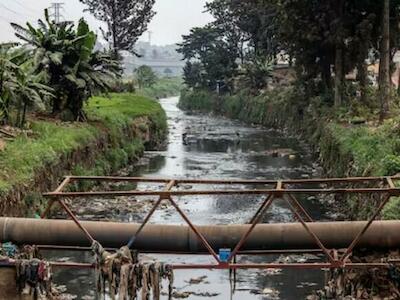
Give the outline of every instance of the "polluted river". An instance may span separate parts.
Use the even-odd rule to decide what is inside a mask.
[[[118,175],[171,178],[212,179],[266,179],[311,178],[319,175],[319,169],[312,159],[309,148],[301,141],[282,132],[249,125],[216,116],[192,114],[181,111],[178,107],[178,97],[159,100],[168,116],[169,135],[168,146],[165,151],[148,151],[137,164],[121,171]],[[304,299],[314,290],[320,289],[325,281],[323,271],[297,270],[238,270],[234,281],[227,270],[176,270],[174,276],[175,298],[188,299]],[[180,197],[177,202],[195,225],[243,224],[248,222],[257,209],[262,196],[223,196],[219,195],[207,196]],[[89,205],[76,206],[75,210],[81,219],[139,222],[143,219],[151,204],[141,204],[140,200],[127,197],[123,199],[92,199]],[[96,299],[93,271],[61,269],[54,273],[54,282],[60,286],[64,285],[67,293],[73,295],[71,299]],[[213,263],[213,257],[193,255],[154,255],[146,254],[144,259],[154,259],[167,263]],[[238,262],[301,262],[315,260],[319,257],[298,255],[288,257],[280,255],[268,256],[238,256]],[[294,221],[292,214],[285,204],[278,201],[268,210],[263,219],[263,223],[274,223]],[[185,224],[173,207],[163,204],[151,218],[150,223],[163,224]],[[54,259],[67,261],[90,262],[94,259],[90,252],[79,252],[66,251],[60,252],[46,251],[45,256]],[[299,198],[314,219],[327,219],[323,206],[316,198]],[[148,189],[153,188],[139,183],[138,189]],[[168,283],[163,283],[163,291],[167,290]],[[216,187],[208,185],[202,188],[213,189]],[[163,292],[161,299],[168,299]],[[101,210],[96,205],[103,205]]]

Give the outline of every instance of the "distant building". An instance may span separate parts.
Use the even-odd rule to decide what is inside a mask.
[[[138,42],[134,50],[141,56],[137,57],[131,54],[127,53],[124,54],[124,65],[126,74],[132,74],[134,70],[143,65],[146,65],[152,68],[154,72],[161,76],[169,77],[182,75],[185,63],[182,59],[182,56],[176,51],[177,45],[170,45],[162,46],[152,45],[147,42]]]

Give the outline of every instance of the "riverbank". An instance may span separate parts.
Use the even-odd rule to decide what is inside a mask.
[[[292,133],[299,134],[309,142],[327,175],[333,177],[358,176],[381,176],[397,174],[400,170],[400,136],[399,131],[400,121],[398,117],[386,120],[381,126],[374,121],[364,122],[353,115],[338,116],[338,112],[328,111],[327,107],[308,105],[315,102],[314,99],[305,102],[293,88],[271,90],[261,95],[254,96],[245,91],[231,96],[219,96],[214,93],[202,91],[183,91],[181,96],[180,105],[181,109],[216,113],[231,118],[239,119],[244,122],[262,125],[268,127],[285,128]],[[365,216],[372,208],[351,199],[348,203],[346,213],[356,218]],[[385,208],[384,217],[388,219],[395,219],[400,217],[400,201],[395,199]]]
[[[146,97],[133,94],[112,94],[108,97],[95,97],[90,100],[86,108],[88,123],[66,123],[43,117],[35,116],[30,119],[30,130],[19,133],[16,138],[7,141],[4,148],[0,153],[0,211],[2,215],[13,216],[22,216],[38,214],[44,204],[40,194],[45,191],[53,189],[64,174],[88,175],[110,174],[129,163],[138,159],[145,149],[153,149],[158,148],[163,144],[167,131],[166,114],[157,102]]]

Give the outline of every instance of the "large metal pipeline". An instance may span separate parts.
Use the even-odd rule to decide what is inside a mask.
[[[72,221],[64,220],[46,220],[15,218],[0,218],[0,242],[6,242],[10,241],[19,244],[47,245],[60,246],[90,246],[85,236]],[[284,224],[258,224],[241,250],[272,250],[319,249],[300,223],[286,223]],[[191,252],[195,253],[206,252],[206,250],[189,227],[176,225],[156,225],[148,224],[136,240],[135,249],[150,252],[172,252],[176,253]],[[347,248],[359,231],[365,226],[367,222],[326,222],[322,223],[309,223],[309,227],[316,233],[327,248]],[[141,225],[137,224],[102,222],[82,222],[83,226],[88,229],[91,235],[105,247],[116,248],[124,246]],[[400,221],[376,221],[370,227],[359,243],[358,248],[387,249],[400,248]],[[233,248],[250,225],[215,225],[213,226],[198,226],[199,230],[215,250],[222,248]]]

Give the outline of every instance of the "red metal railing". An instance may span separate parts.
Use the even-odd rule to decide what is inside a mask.
[[[124,177],[72,176],[67,176],[55,191],[43,195],[49,198],[49,203],[41,218],[46,218],[55,203],[59,203],[64,210],[85,235],[91,243],[95,240],[83,226],[65,202],[65,198],[113,196],[155,196],[159,197],[148,213],[137,231],[127,243],[130,248],[134,247],[135,241],[154,213],[163,201],[168,201],[176,210],[191,229],[208,252],[215,260],[215,264],[185,264],[173,265],[173,269],[218,269],[277,268],[281,269],[288,268],[316,269],[335,268],[366,268],[387,267],[394,262],[372,263],[353,263],[350,258],[353,251],[372,224],[377,218],[391,198],[400,194],[400,189],[396,187],[395,183],[400,177],[367,177],[312,179],[282,180],[203,180]],[[327,262],[313,263],[308,262],[302,263],[248,263],[244,264],[236,263],[235,256],[246,253],[241,250],[246,241],[276,199],[284,199],[295,217],[318,247],[318,252],[324,254]],[[251,219],[249,228],[243,235],[233,249],[227,261],[222,261],[210,244],[173,198],[191,195],[266,195],[255,214]],[[381,201],[366,224],[354,238],[347,248],[342,250],[341,256],[336,249],[328,249],[308,224],[314,221],[309,213],[295,196],[299,194],[371,194],[378,194]],[[84,191],[72,192],[65,191],[70,184],[78,181],[153,183],[163,183],[166,187],[161,191],[148,190],[118,191],[98,191],[88,192]],[[181,191],[173,188],[187,184],[194,186],[203,185],[263,185],[267,188],[257,189],[222,189],[204,190],[194,189]],[[280,250],[269,253],[289,253],[292,251]],[[340,185],[361,185],[361,187],[344,187]],[[258,254],[268,254],[268,251],[260,251]],[[306,252],[315,252],[315,250],[302,250]],[[246,254],[251,256],[251,251]],[[303,185],[299,189],[297,185]],[[257,254],[255,250],[253,254]]]

